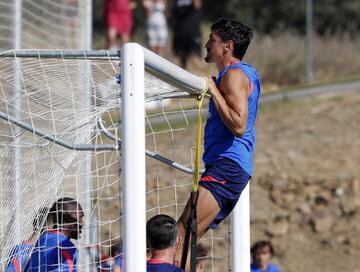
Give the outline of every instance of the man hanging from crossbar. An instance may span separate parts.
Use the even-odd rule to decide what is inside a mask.
[[[206,62],[215,64],[219,72],[216,84],[210,76],[205,77],[210,96],[208,117],[204,135],[204,149],[203,159],[205,166],[205,171],[199,180],[199,190],[192,194],[178,222],[181,240],[176,256],[175,263],[180,266],[184,240],[188,224],[190,232],[192,224],[193,233],[199,238],[209,229],[215,229],[221,221],[225,219],[235,206],[242,192],[246,186],[253,173],[253,156],[255,140],[255,133],[254,128],[260,93],[260,79],[255,69],[250,65],[242,61],[243,58],[253,36],[253,31],[242,23],[226,19],[220,19],[211,26],[211,33],[205,47],[207,51]],[[187,250],[184,251],[183,264],[185,266]],[[190,271],[190,264],[187,260],[186,271]],[[191,217],[197,217],[197,220],[191,222]],[[195,240],[192,247],[197,244]],[[196,206],[196,213],[193,211]],[[185,248],[189,247],[186,243]]]

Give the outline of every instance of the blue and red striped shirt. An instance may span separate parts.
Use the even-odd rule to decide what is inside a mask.
[[[5,270],[5,272],[19,272],[23,271],[26,265],[33,246],[32,244],[27,242],[23,242],[22,244],[16,245],[15,245],[10,254],[10,260]]]
[[[184,270],[180,268],[165,261],[156,259],[151,259],[147,261],[147,272],[185,272]]]
[[[51,271],[72,272],[76,272],[77,270],[76,266],[78,257],[78,250],[68,237],[63,233],[55,230],[51,230],[42,234],[39,238],[35,245],[25,270],[27,272],[42,272]]]

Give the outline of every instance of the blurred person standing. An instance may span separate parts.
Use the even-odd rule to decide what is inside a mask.
[[[102,258],[100,271],[103,272],[122,272],[123,264],[123,251],[122,242],[121,240],[117,242],[116,242],[111,246],[109,254],[109,257],[106,257]]]
[[[166,45],[168,33],[166,16],[166,12],[167,0],[144,0],[143,5],[146,11],[147,17],[147,29],[148,41],[150,49],[154,52],[159,55],[163,55],[163,50]]]
[[[173,40],[172,49],[173,47],[173,53],[180,58],[180,65],[186,69],[188,64],[189,58],[194,58],[194,62],[200,62],[201,50],[201,36],[200,25],[202,13],[201,6],[202,8],[202,0],[175,0],[173,5],[172,12]]]
[[[129,0],[105,0],[105,14],[107,30],[107,43],[106,47],[109,49],[115,49],[120,48],[124,44],[130,41],[132,30],[133,23],[132,12],[130,6]],[[118,35],[120,38],[120,45],[117,44],[117,39]]]
[[[267,241],[257,241],[251,248],[251,255],[252,259],[251,268],[251,272],[280,272],[280,269],[274,264],[270,263],[271,258],[274,256],[274,251],[273,247],[271,243]]]
[[[43,272],[50,271],[73,272],[77,272],[78,250],[71,239],[78,240],[80,236],[84,222],[83,221],[84,213],[80,204],[74,199],[65,196],[64,198],[58,199],[49,210],[49,217],[53,225],[53,229],[48,229],[41,234],[34,246],[34,248],[28,261],[24,271],[29,272]]]

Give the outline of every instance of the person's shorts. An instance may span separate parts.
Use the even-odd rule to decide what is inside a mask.
[[[248,173],[243,170],[237,163],[227,158],[222,158],[207,166],[199,182],[199,185],[210,191],[217,201],[220,208],[220,211],[214,220],[209,226],[210,229],[216,229],[220,222],[224,220],[231,212],[237,203],[242,192],[248,183],[249,179],[251,178]]]

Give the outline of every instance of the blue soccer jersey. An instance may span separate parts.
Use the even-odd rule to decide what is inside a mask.
[[[29,243],[23,242],[24,243],[14,246],[10,254],[10,259],[8,264],[5,270],[5,272],[19,272],[23,271],[27,263],[33,245]]]
[[[114,267],[117,268],[122,268],[123,264],[123,254],[119,254],[121,255],[117,255],[115,258],[114,263]]]
[[[107,259],[102,259],[100,263],[100,271],[103,272],[107,272],[112,270],[112,268],[109,262],[109,259],[105,258]]]
[[[105,272],[109,271],[110,272],[114,270],[115,269],[122,269],[123,263],[123,255],[121,254],[113,258],[113,260],[107,258],[107,259],[102,260],[100,266],[100,270],[101,272]]]
[[[41,235],[35,245],[25,270],[27,272],[44,272],[48,271],[69,272],[75,272],[78,270],[76,268],[78,256],[78,250],[68,237],[64,234],[57,231],[51,230]]]
[[[155,259],[149,259],[147,263],[147,272],[185,272],[184,270],[176,266],[164,261]]]
[[[265,270],[260,269],[256,264],[251,264],[251,272],[280,272],[279,268],[275,265],[270,263],[268,266],[269,267]]]

